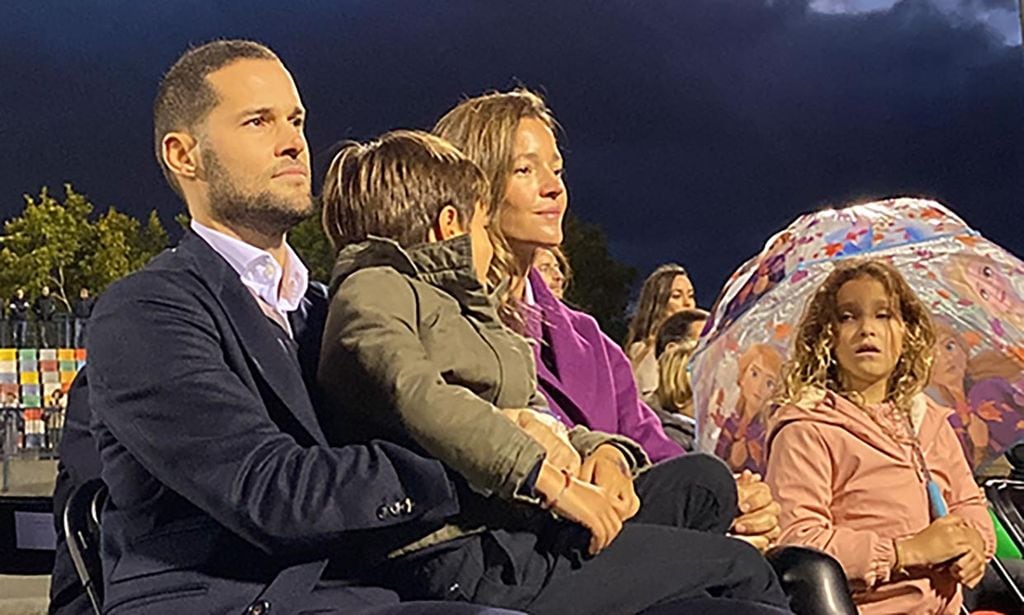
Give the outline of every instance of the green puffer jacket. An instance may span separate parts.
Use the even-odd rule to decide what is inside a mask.
[[[501,324],[495,306],[473,271],[470,237],[462,236],[447,241],[419,245],[406,250],[389,239],[375,238],[343,248],[332,271],[331,300],[317,377],[331,414],[323,417],[328,438],[334,443],[386,439],[404,444],[437,458],[464,479],[469,489],[461,489],[460,514],[448,526],[410,544],[403,553],[486,528],[510,527],[541,514],[538,501],[522,485],[545,455],[543,448],[498,410],[528,408],[546,413],[546,403],[538,388],[530,343]],[[604,442],[618,445],[636,472],[650,464],[641,447],[629,439],[576,427],[569,432],[569,440],[584,458]]]

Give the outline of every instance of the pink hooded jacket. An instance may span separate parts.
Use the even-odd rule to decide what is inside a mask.
[[[820,392],[800,404],[782,407],[775,416],[769,440],[769,456],[766,480],[782,508],[780,544],[809,546],[828,552],[843,565],[861,614],[912,614],[958,613],[962,599],[960,587],[944,574],[894,574],[895,555],[893,540],[914,535],[930,525],[929,502],[924,484],[915,468],[912,447],[896,442],[856,405],[833,392]],[[950,514],[960,516],[983,535],[987,558],[993,554],[995,539],[983,492],[976,484],[956,436],[947,419],[951,412],[921,394],[914,399],[911,415],[930,473],[941,489]]]

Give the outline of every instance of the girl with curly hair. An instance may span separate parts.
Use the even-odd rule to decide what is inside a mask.
[[[811,300],[796,333],[791,361],[785,369],[778,411],[770,431],[767,480],[782,508],[780,543],[808,546],[826,551],[842,564],[861,613],[957,613],[962,601],[961,586],[973,587],[980,581],[994,548],[994,537],[983,494],[973,481],[970,468],[948,419],[950,412],[922,393],[929,380],[935,334],[928,312],[898,272],[884,261],[870,260],[840,265],[823,283]]]

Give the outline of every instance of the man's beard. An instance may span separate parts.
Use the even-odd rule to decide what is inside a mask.
[[[311,216],[314,212],[312,195],[308,194],[301,200],[288,201],[267,191],[254,194],[246,194],[237,188],[229,174],[212,150],[206,150],[204,159],[209,187],[209,199],[211,212],[216,219],[232,227],[241,227],[255,232],[264,237],[276,237],[282,235],[296,225]]]

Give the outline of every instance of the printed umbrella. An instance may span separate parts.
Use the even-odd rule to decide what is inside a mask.
[[[914,198],[897,198],[804,215],[768,241],[761,253],[743,265],[730,277],[718,299],[691,364],[699,449],[722,457],[735,470],[764,471],[766,426],[783,365],[791,348],[791,336],[810,297],[839,261],[854,258],[884,258],[897,267],[934,316],[938,340],[928,395],[956,411],[951,420],[975,471],[999,455],[1020,437],[1024,419],[1024,262],[983,237],[938,202]]]

